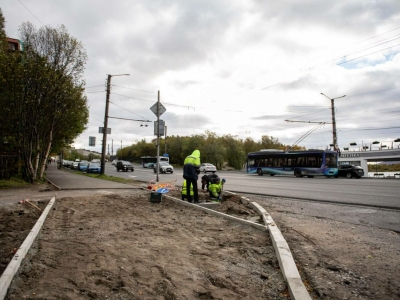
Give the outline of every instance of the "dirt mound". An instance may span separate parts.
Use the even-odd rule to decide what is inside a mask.
[[[185,206],[164,197],[161,203],[151,203],[148,191],[136,190],[125,196],[114,193],[103,195],[80,197],[66,197],[57,200],[44,225],[41,233],[23,264],[9,291],[8,299],[34,298],[39,299],[222,299],[289,299],[285,282],[283,278],[270,240],[266,232],[209,214],[195,208]],[[222,205],[223,209],[246,215],[251,213],[234,201],[224,201]],[[14,214],[10,215],[13,220],[25,222]],[[5,245],[9,252],[15,244]],[[8,215],[7,211],[2,211],[3,215]]]

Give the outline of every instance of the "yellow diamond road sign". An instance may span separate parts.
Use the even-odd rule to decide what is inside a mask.
[[[157,117],[157,106],[159,103],[159,112],[158,116],[161,116],[166,110],[166,108],[160,103],[156,102],[150,109]]]

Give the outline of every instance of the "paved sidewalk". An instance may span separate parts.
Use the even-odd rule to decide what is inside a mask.
[[[53,163],[48,165],[46,172],[46,178],[52,183],[58,187],[62,190],[97,189],[135,189],[138,188],[127,184],[119,183],[106,180],[98,179],[80,175],[61,169],[57,169],[57,164]]]

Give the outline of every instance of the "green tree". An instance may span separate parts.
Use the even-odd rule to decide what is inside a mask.
[[[2,12],[1,7],[0,10],[0,42],[1,48],[5,49],[7,44],[6,43],[6,39],[5,24],[5,19]]]
[[[23,72],[20,62],[21,62],[21,54],[17,51],[9,51],[6,35],[4,28],[5,24],[5,20],[0,9],[0,107],[1,105],[0,114],[0,179],[4,178],[8,179],[19,171],[19,152],[18,145],[19,137],[16,133],[19,126],[19,121],[16,112],[15,100],[14,98],[22,93],[22,86],[20,82],[20,77]]]
[[[167,137],[167,151],[169,155],[171,164],[180,165],[182,165],[185,158],[183,154],[183,140],[185,139],[179,136],[170,136],[172,137]]]
[[[80,42],[71,37],[64,26],[57,28],[43,27],[38,30],[30,23],[24,23],[20,28],[20,38],[24,45],[24,52],[8,53],[8,62],[4,69],[4,79],[1,83],[0,89],[4,91],[0,99],[0,104],[4,107],[7,114],[7,125],[0,130],[8,136],[12,136],[16,143],[22,163],[22,174],[30,182],[43,178],[46,162],[51,152],[56,152],[68,145],[84,130],[88,120],[87,100],[84,94],[84,83],[82,76],[87,56]]]
[[[286,147],[281,143],[280,143],[278,139],[271,136],[263,135],[265,136],[262,136],[260,144],[261,149],[280,149],[282,150]]]
[[[224,135],[222,138],[223,143],[225,144],[226,154],[226,160],[229,166],[233,167],[233,168],[241,170],[243,167],[243,165],[246,160],[246,155],[243,149],[243,145],[242,141],[235,138],[234,136],[230,135]]]
[[[260,144],[256,142],[251,138],[250,139],[249,137],[245,139],[243,143],[243,148],[244,152],[246,155],[250,152],[254,152],[262,150]]]
[[[224,144],[220,142],[220,138],[214,132],[206,131],[206,139],[204,144],[201,149],[201,162],[214,164],[217,168],[217,169],[221,169],[225,160],[225,149]]]

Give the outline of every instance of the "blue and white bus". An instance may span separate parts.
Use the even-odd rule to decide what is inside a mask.
[[[329,150],[309,149],[311,150],[282,151],[284,150],[263,150],[256,152],[250,152],[247,156],[247,173],[260,175],[267,174],[271,176],[278,175],[293,175],[297,177],[301,177],[306,176],[310,178],[315,176],[338,177],[338,152]]]

